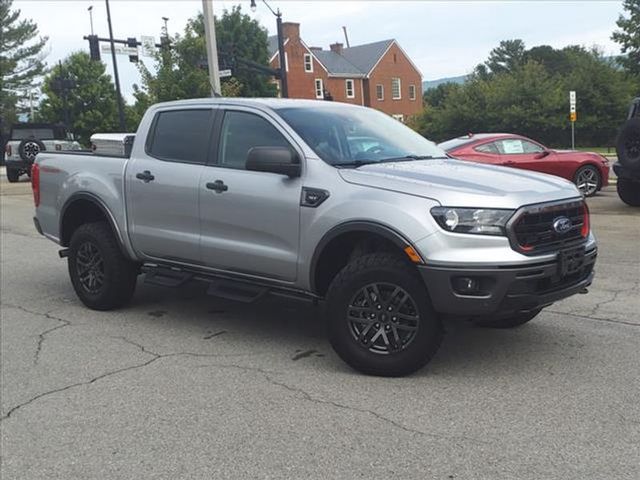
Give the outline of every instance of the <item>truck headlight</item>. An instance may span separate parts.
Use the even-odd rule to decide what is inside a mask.
[[[446,207],[435,207],[431,209],[431,214],[436,221],[444,230],[457,233],[490,235],[499,236],[506,236],[506,225],[508,221],[514,213],[514,210],[500,209],[484,209],[468,208]]]

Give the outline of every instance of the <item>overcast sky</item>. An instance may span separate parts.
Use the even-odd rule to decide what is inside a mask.
[[[351,46],[395,37],[422,71],[424,80],[466,74],[486,58],[490,50],[502,39],[522,38],[528,47],[544,44],[559,48],[573,43],[588,46],[598,45],[608,54],[619,54],[619,46],[610,40],[611,33],[616,27],[615,22],[622,11],[621,1],[478,1],[375,1],[275,0],[269,2],[274,9],[279,8],[283,13],[283,20],[301,23],[301,34],[307,44],[327,48],[330,43],[343,40],[342,25],[347,27]],[[88,50],[87,42],[81,38],[91,32],[87,8],[92,4],[95,33],[103,37],[108,35],[105,2],[100,0],[14,0],[14,7],[22,10],[23,15],[36,21],[42,34],[50,37],[47,61],[51,65],[75,50]],[[169,33],[182,32],[188,18],[195,16],[202,8],[201,0],[149,0],[143,1],[111,0],[111,12],[115,38],[146,35],[159,37],[163,16],[169,17]],[[249,8],[250,1],[213,0],[215,13],[219,13],[238,4],[275,35],[275,18],[259,0],[257,11],[253,14]],[[120,57],[120,69],[123,92],[129,99],[133,84],[140,81],[136,67],[125,57]],[[110,58],[103,54],[110,74],[112,70]]]

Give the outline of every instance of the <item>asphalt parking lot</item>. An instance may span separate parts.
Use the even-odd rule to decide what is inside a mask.
[[[538,479],[640,479],[640,210],[623,205],[612,186],[589,201],[593,226],[600,243],[596,280],[589,293],[552,305],[530,324],[515,330],[482,330],[462,322],[448,322],[445,342],[433,362],[413,376],[396,379],[366,377],[353,372],[338,359],[326,340],[319,310],[308,304],[269,298],[251,306],[209,298],[197,284],[173,291],[141,284],[132,304],[124,310],[105,313],[89,311],[78,302],[68,280],[65,262],[57,257],[57,246],[35,233],[32,222],[33,209],[29,182],[8,185],[3,174],[1,188],[1,416],[2,479],[172,479],[277,478]]]

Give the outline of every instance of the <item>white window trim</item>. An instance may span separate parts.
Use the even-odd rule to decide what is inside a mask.
[[[352,99],[355,98],[355,83],[353,79],[346,79],[345,82],[345,88],[346,98]],[[351,85],[351,96],[349,93],[349,82]]]
[[[320,78],[316,78],[314,82],[315,91],[316,99],[324,99],[324,87],[323,80]]]
[[[412,85],[409,85],[409,99],[413,101],[415,101],[417,97],[416,93],[417,93],[416,87],[414,84],[410,84]]]
[[[391,80],[391,85],[392,99],[395,100],[401,100],[402,98],[402,93],[401,95],[402,87],[402,82],[400,78],[398,77],[393,77]],[[394,84],[394,80],[398,80],[398,97],[394,96],[394,90],[393,86]]]
[[[285,52],[285,71],[288,72],[289,70],[288,58],[288,54],[289,53]]]
[[[376,99],[379,101],[384,101],[384,85],[382,84],[377,84],[376,87]],[[378,86],[380,89],[381,94],[379,97],[378,94]]]
[[[304,71],[307,73],[313,73],[314,69],[313,68],[313,56],[309,53],[305,54],[304,55]],[[307,66],[309,66],[309,69],[307,69]]]

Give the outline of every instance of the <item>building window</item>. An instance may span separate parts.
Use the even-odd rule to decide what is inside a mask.
[[[393,114],[392,117],[393,118],[401,122],[404,122],[404,115],[402,114]]]
[[[401,79],[396,77],[395,77],[391,79],[392,99],[397,100],[401,99]]]
[[[304,71],[307,72],[313,72],[313,66],[312,55],[310,54],[305,54],[304,57]]]
[[[285,71],[288,72],[289,70],[288,59],[288,55],[286,51],[285,54]]]
[[[323,80],[321,79],[315,79],[315,94],[317,99],[323,99],[324,97],[324,93]]]
[[[415,85],[409,85],[409,99],[411,100],[415,100],[416,98],[416,89]]]
[[[377,100],[382,101],[384,100],[384,86],[381,84],[377,84],[376,87],[376,96]]]
[[[346,97],[349,98],[355,98],[354,80],[350,79],[346,79],[348,80],[345,80],[346,92]]]

